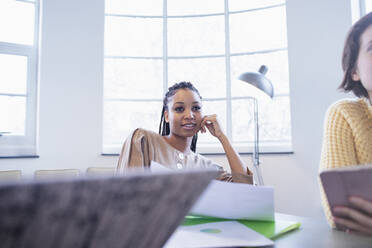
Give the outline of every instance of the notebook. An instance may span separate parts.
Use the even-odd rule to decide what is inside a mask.
[[[282,220],[279,213],[279,216],[275,218],[275,221],[267,221],[245,220],[240,219],[236,221],[253,230],[258,233],[259,233],[269,239],[274,240],[283,235],[297,229],[301,227],[301,222]],[[186,215],[184,223],[183,221],[183,226],[188,226],[204,224],[209,223],[222,222],[231,221],[231,219],[226,219],[204,216]]]
[[[348,199],[351,196],[359,196],[367,200],[372,201],[372,165],[360,165],[358,166],[353,166],[349,167],[326,170],[320,173],[320,177],[330,208],[333,215],[336,215],[333,211],[333,207],[338,206],[350,206]],[[344,229],[340,226],[336,226],[340,229]]]
[[[184,223],[175,231],[167,242],[164,248],[179,248],[202,247],[260,247],[273,245],[275,240],[283,235],[300,228],[301,224],[299,222],[282,220],[280,214],[276,216],[275,221],[234,220],[202,216],[193,216],[189,215],[185,217]]]
[[[34,181],[0,185],[0,243],[2,248],[11,247],[39,247],[75,247],[108,247],[112,248],[119,247],[162,247],[173,232],[181,223],[191,207],[212,179],[216,177],[218,172],[214,170],[199,170],[183,171],[132,174],[118,177],[80,178],[57,181]]]

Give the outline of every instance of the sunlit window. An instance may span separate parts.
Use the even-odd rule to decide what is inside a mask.
[[[365,13],[368,13],[372,11],[372,0],[364,0],[365,4],[364,9],[365,7]]]
[[[286,17],[286,5],[284,0],[187,0],[105,0],[105,40],[103,153],[119,153],[121,145],[130,132],[138,127],[158,131],[163,97],[168,87],[179,81],[190,81],[197,87],[203,98],[203,114],[217,114],[227,134],[240,152],[251,152],[254,137],[252,96],[257,96],[259,104],[260,137],[261,151],[266,152],[291,151],[291,134]],[[240,74],[249,71],[257,71],[262,64],[268,65],[269,70],[267,74],[274,86],[275,96],[272,100],[255,94],[249,86],[237,79]],[[217,153],[222,151],[216,139],[210,135],[199,135],[198,152]]]
[[[39,9],[37,0],[0,0],[0,7],[0,83],[0,157],[6,157],[30,155],[35,155],[36,147],[36,83],[38,14]]]

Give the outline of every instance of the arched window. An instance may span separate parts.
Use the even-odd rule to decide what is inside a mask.
[[[273,83],[276,95],[272,101],[259,96],[260,139],[261,151],[268,152],[291,151],[291,139],[286,20],[286,6],[284,0],[186,0],[106,0],[105,13],[104,107],[103,153],[118,153],[125,138],[136,126],[158,131],[162,104],[162,97],[169,86],[180,81],[190,81],[198,88],[203,98],[203,112],[207,114],[216,113],[225,129],[226,133],[240,152],[251,151],[254,130],[253,126],[252,91],[247,84],[236,80],[241,73],[249,71],[257,71],[262,63],[269,67],[267,75]],[[199,135],[198,151],[215,153],[222,152],[217,140],[209,135]]]

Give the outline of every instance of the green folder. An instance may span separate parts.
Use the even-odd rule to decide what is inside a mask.
[[[270,239],[273,240],[286,233],[299,228],[301,224],[298,222],[277,220],[273,221],[264,221],[242,220],[235,220],[242,224]],[[189,215],[185,217],[183,225],[187,226],[201,224],[226,221],[231,221],[231,219],[226,219],[213,217],[194,215]]]

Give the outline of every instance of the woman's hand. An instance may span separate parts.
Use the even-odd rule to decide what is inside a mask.
[[[208,130],[214,137],[218,138],[221,143],[227,157],[231,170],[231,172],[235,173],[246,174],[247,170],[239,155],[234,149],[231,144],[228,138],[224,133],[221,128],[221,124],[220,126],[216,113],[212,115],[208,115],[204,116],[201,125],[200,132],[204,133]],[[251,174],[250,171],[249,174]]]
[[[348,199],[353,208],[348,207],[338,206],[333,209],[338,216],[334,216],[334,222],[345,227],[347,231],[355,232],[367,235],[372,235],[372,202],[358,197],[353,196]],[[341,215],[343,217],[337,217]]]
[[[201,133],[205,133],[206,131],[207,128],[209,131],[214,137],[221,138],[224,134],[221,128],[221,126],[217,118],[217,115],[215,114],[211,115],[208,115],[204,116],[202,121],[201,124]]]

